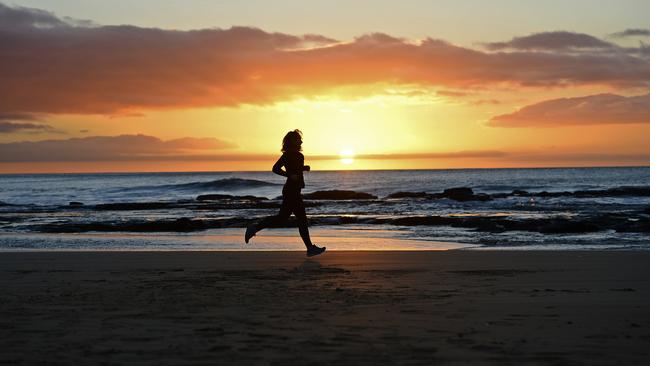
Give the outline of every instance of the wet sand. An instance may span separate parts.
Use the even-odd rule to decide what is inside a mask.
[[[301,252],[36,252],[0,253],[0,364],[37,364],[60,365],[83,364],[203,365],[224,364],[297,365],[423,364],[637,365],[650,364],[650,252],[532,252],[504,251],[354,252],[334,251],[308,261]]]

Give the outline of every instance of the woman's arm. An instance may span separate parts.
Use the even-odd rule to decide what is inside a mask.
[[[304,155],[300,153],[299,156],[300,170],[303,171],[310,171],[310,166],[308,165],[304,165]]]
[[[273,166],[272,171],[276,174],[286,177],[288,176],[287,172],[281,168],[285,165],[284,160],[284,153],[277,161]]]

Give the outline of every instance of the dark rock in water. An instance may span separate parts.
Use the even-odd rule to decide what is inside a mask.
[[[558,191],[550,192],[546,191],[536,192],[530,192],[519,190],[515,190],[507,196],[535,196],[545,198],[568,197],[588,198],[605,197],[629,197],[633,196],[646,197],[650,196],[650,187],[640,186],[641,187],[627,186],[623,186],[602,190],[579,190],[571,192],[572,191]],[[492,196],[501,198],[501,194]]]
[[[240,218],[214,219],[179,218],[175,220],[166,220],[144,221],[135,220],[124,222],[103,222],[81,223],[70,222],[47,224],[35,227],[36,231],[52,233],[75,233],[96,231],[97,232],[188,232],[219,228],[242,228],[247,226],[251,221],[250,219]]]
[[[258,209],[273,209],[281,207],[280,202],[264,201],[249,201],[227,200],[222,201],[200,201],[192,205],[187,205],[188,209],[197,210],[235,210]]]
[[[473,195],[473,191],[471,188],[465,187],[458,187],[456,188],[451,188],[445,189],[442,194],[448,197],[453,196],[469,196]]]
[[[490,194],[489,196],[491,199],[495,199],[506,198],[511,196],[511,193],[493,193],[495,194]]]
[[[206,194],[204,195],[199,195],[195,200],[202,201],[208,201],[231,200],[237,200],[258,201],[267,200],[267,197],[260,197],[249,195],[242,196],[238,196],[222,194]]]
[[[492,199],[492,197],[486,194],[478,193],[480,194],[475,194],[471,188],[463,187],[453,188],[446,189],[441,193],[411,192],[398,192],[390,194],[387,198],[414,198],[437,199],[445,198],[458,201],[487,201]],[[506,197],[507,195],[501,196]]]
[[[500,221],[493,220],[489,220],[476,219],[474,224],[467,222],[465,223],[473,226],[475,230],[483,232],[500,233],[508,231],[507,225]]]
[[[643,187],[625,186],[620,187],[612,188],[604,190],[588,190],[578,191],[574,192],[574,195],[580,197],[609,197],[632,196],[643,196],[645,197],[650,196],[650,187]]]
[[[509,193],[495,193],[490,195],[490,197],[494,199],[501,198],[507,198],[512,196],[525,197],[529,197],[533,195],[527,191],[523,190],[520,190],[516,189]]]
[[[4,224],[7,223],[12,223],[24,221],[27,218],[23,216],[6,216],[2,215],[4,216],[0,216],[0,223]]]
[[[619,189],[615,189],[613,190],[621,195],[634,196],[650,196],[650,187],[622,187]]]
[[[650,208],[646,208],[645,213],[642,210],[639,215],[634,215],[634,218],[624,214],[616,220],[617,219],[612,219],[613,214],[610,214],[602,220],[614,224],[614,229],[618,232],[631,232],[650,233],[650,219],[644,214],[650,214]]]
[[[322,216],[324,217],[312,218],[310,220],[310,224],[321,225],[339,225],[352,224],[359,223],[359,218],[354,216]]]
[[[463,202],[466,201],[487,201],[491,199],[490,195],[482,194],[475,194],[471,188],[464,187],[455,188],[445,189],[441,195],[441,197]]]
[[[196,197],[197,202],[198,201],[214,201],[228,199],[232,199],[233,195],[217,194],[206,194],[204,195],[200,195]]]
[[[583,233],[596,232],[601,230],[598,225],[590,222],[577,221],[573,220],[554,220],[546,224],[541,226],[538,231],[541,233],[548,234],[573,233]]]
[[[166,229],[163,231],[191,231],[200,230],[204,229],[204,224],[202,221],[189,219],[190,218],[180,218],[175,221],[169,222],[162,225],[161,229]]]
[[[447,198],[456,201],[464,202],[467,201],[488,201],[492,199],[489,195],[482,193],[474,194],[471,188],[463,187],[459,187],[457,188],[450,188],[446,189],[441,193],[411,192],[398,192],[390,194],[387,198],[419,198],[434,199]]]
[[[418,216],[384,217],[326,216],[311,218],[310,222],[315,225],[332,225],[355,224],[411,226],[448,226],[456,228],[464,228],[482,232],[500,233],[509,231],[534,232],[545,234],[578,234],[609,230],[624,233],[632,232],[637,233],[650,234],[650,217],[638,211],[634,214],[617,212],[611,212],[588,215],[580,215],[572,218],[560,217],[550,217],[523,219],[517,219],[501,216]],[[251,222],[260,219],[255,217],[201,218],[184,218],[175,219],[145,220],[140,219],[123,221],[122,220],[93,222],[71,220],[66,222],[58,222],[32,226],[35,231],[55,233],[71,233],[95,231],[100,232],[188,232],[222,228],[244,228]],[[277,227],[296,227],[295,218],[291,219]],[[12,222],[12,220],[2,216],[0,222]],[[211,207],[216,204],[207,203],[198,205]],[[273,203],[279,206],[279,202],[259,202],[263,203]],[[25,220],[22,215],[19,220]]]
[[[69,206],[72,207],[80,207],[84,205],[82,202],[75,201],[71,201],[70,203],[69,201]]]
[[[181,200],[174,202],[129,202],[100,204],[92,206],[77,206],[70,204],[70,207],[86,207],[90,209],[94,208],[99,211],[131,211],[146,210],[169,209],[175,209],[180,208],[194,210],[209,210],[232,209],[256,209],[275,208],[280,207],[279,203],[270,202],[266,197],[246,196],[214,195],[205,195],[208,197],[200,197],[199,201],[191,200]]]
[[[650,187],[642,186],[624,186],[602,190],[580,190],[571,192],[569,191],[552,191],[530,192],[523,190],[514,190],[509,193],[480,194],[475,194],[471,188],[465,187],[452,188],[446,189],[441,193],[411,192],[397,192],[389,195],[387,198],[420,198],[433,199],[446,198],[462,202],[469,201],[485,201],[515,196],[522,197],[536,197],[547,198],[570,197],[586,198],[607,197],[650,197]]]
[[[448,217],[434,216],[417,216],[413,217],[402,217],[396,218],[390,223],[394,225],[413,226],[429,225],[433,226],[446,225],[450,225],[456,221],[452,218]]]
[[[311,193],[301,195],[304,199],[319,200],[356,200],[375,199],[378,197],[368,193],[351,191],[343,190],[329,190],[325,191],[318,191]]]
[[[206,190],[235,190],[275,186],[281,185],[278,183],[269,182],[251,179],[236,178],[232,177],[230,178],[226,178],[213,181],[188,183],[166,186],[175,189],[192,189],[205,191]]]
[[[166,202],[129,202],[125,203],[116,203],[100,204],[93,206],[98,210],[140,210],[157,209],[168,208],[172,205]]]
[[[432,196],[431,194],[424,192],[397,192],[391,194],[386,197],[389,198],[431,198]]]

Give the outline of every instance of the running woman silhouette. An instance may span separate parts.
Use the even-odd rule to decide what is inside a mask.
[[[245,233],[245,241],[246,243],[262,229],[280,225],[286,222],[292,213],[296,216],[298,226],[300,235],[307,249],[307,256],[309,257],[321,254],[327,249],[324,247],[318,247],[311,242],[308,226],[306,213],[300,190],[305,187],[303,173],[305,171],[310,171],[310,167],[304,165],[304,157],[301,152],[302,148],[302,132],[297,129],[287,133],[284,138],[282,144],[282,155],[273,166],[272,171],[276,174],[287,177],[286,182],[283,187],[282,194],[283,200],[280,210],[277,215],[265,218],[257,223],[248,226]]]

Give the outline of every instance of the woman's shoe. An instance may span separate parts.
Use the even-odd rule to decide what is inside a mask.
[[[311,245],[307,250],[307,257],[310,257],[315,256],[321,254],[326,251],[326,247],[318,247],[315,245]]]
[[[257,230],[257,228],[255,224],[252,224],[248,226],[245,233],[245,243],[248,244],[249,240],[256,234]]]

